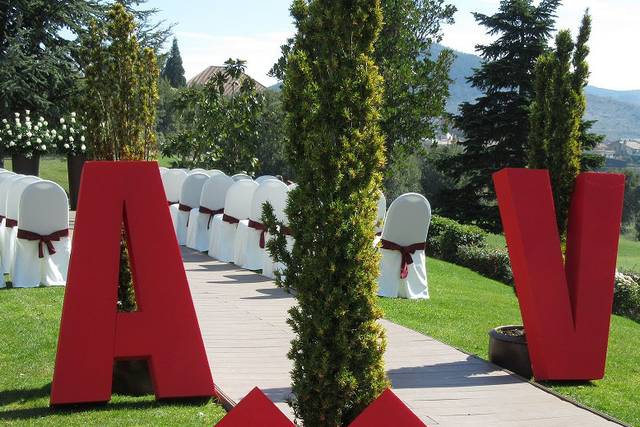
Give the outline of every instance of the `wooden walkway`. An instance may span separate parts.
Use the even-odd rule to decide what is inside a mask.
[[[388,348],[385,356],[387,369],[395,392],[427,425],[456,426],[598,426],[615,424],[589,411],[567,402],[480,359],[466,354],[431,338],[387,321],[382,321],[387,330]],[[183,248],[183,258],[215,383],[222,393],[236,403],[257,385],[293,420],[293,416],[285,400],[291,394],[289,373],[293,365],[286,356],[293,334],[286,322],[287,311],[295,302],[294,298],[276,287],[272,281],[255,273],[216,261],[202,254]]]

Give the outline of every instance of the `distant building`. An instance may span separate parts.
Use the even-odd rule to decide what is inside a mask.
[[[226,67],[220,66],[210,66],[192,78],[187,83],[187,87],[200,86],[204,85],[218,73],[224,73]],[[228,95],[232,94],[244,79],[248,78],[254,81],[257,91],[265,91],[267,88],[256,80],[246,74],[243,74],[238,81],[229,81],[224,84],[224,95]]]

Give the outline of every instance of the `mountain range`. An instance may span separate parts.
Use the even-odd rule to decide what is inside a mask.
[[[587,109],[585,115],[586,120],[596,120],[592,131],[606,136],[606,141],[616,141],[622,139],[640,139],[640,90],[620,91],[605,89],[588,85],[585,91],[587,98]],[[450,72],[451,83],[450,88],[450,94],[447,104],[447,111],[453,114],[458,112],[458,106],[463,102],[472,102],[482,94],[478,89],[474,88],[467,82],[467,78],[473,74],[473,70],[481,65],[481,58],[477,55],[455,51],[456,57]],[[432,48],[432,55],[438,55],[445,47],[436,43]],[[270,87],[270,89],[280,90],[280,83]]]

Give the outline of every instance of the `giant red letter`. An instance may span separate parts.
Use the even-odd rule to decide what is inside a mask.
[[[624,190],[624,175],[585,173],[578,177],[572,199],[569,217],[565,263],[563,259],[557,227],[553,200],[548,172],[543,170],[505,169],[493,175],[504,230],[506,238],[535,378],[539,380],[582,380],[601,379],[604,375]]]
[[[109,401],[111,396],[112,372],[115,359],[147,359],[155,392],[157,398],[214,396],[214,386],[177,242],[173,230],[157,164],[153,162],[88,162],[84,167],[66,291],[51,396],[51,404],[61,404]],[[138,312],[122,313],[117,312],[117,295],[121,230],[123,222],[128,238],[129,251],[138,308]]]

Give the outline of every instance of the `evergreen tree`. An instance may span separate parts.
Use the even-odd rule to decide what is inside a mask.
[[[408,191],[415,191],[414,186],[420,186],[420,170],[418,156],[423,154],[422,149],[425,142],[435,139],[445,114],[445,105],[449,95],[449,72],[454,59],[454,53],[447,48],[434,58],[431,51],[433,43],[442,41],[442,24],[452,24],[456,8],[439,0],[381,0],[384,22],[381,34],[377,41],[374,58],[384,79],[384,101],[382,109],[381,129],[385,137],[387,154],[389,160],[385,175],[385,191],[389,199]]]
[[[177,88],[186,86],[186,79],[184,75],[184,70],[177,39],[174,38],[170,52],[161,73],[161,77],[169,81],[172,87]]]
[[[373,244],[377,193],[380,187],[384,162],[384,144],[379,125],[383,82],[373,59],[375,42],[382,25],[381,0],[354,0],[347,2],[323,0],[295,0],[291,10],[298,29],[288,62],[283,91],[284,106],[288,116],[288,135],[287,156],[295,171],[298,187],[290,193],[287,212],[295,242],[291,255],[287,255],[281,236],[276,247],[269,245],[278,259],[287,259],[283,286],[296,289],[297,306],[290,310],[289,323],[296,334],[289,356],[293,361],[293,410],[307,427],[347,425],[387,387],[383,361],[385,345],[384,329],[376,321],[382,316],[376,300],[379,255]],[[266,212],[265,219],[273,231],[273,219]]]
[[[447,195],[448,204],[451,208],[446,214],[464,222],[475,222],[479,225],[494,230],[500,230],[500,224],[491,177],[494,172],[506,167],[523,167],[528,163],[529,107],[533,98],[534,84],[533,73],[537,58],[546,51],[548,39],[554,28],[555,12],[561,0],[543,0],[535,7],[533,0],[503,0],[497,13],[493,15],[474,14],[476,21],[487,28],[487,33],[498,38],[493,43],[476,47],[483,59],[481,67],[475,70],[469,82],[484,93],[475,103],[465,103],[460,106],[460,114],[455,118],[456,126],[464,132],[463,152],[450,167],[449,174],[459,182],[456,190]]]
[[[583,129],[582,118],[586,109],[586,99],[584,91],[589,75],[588,65],[586,60],[589,50],[587,45],[591,27],[591,20],[587,11],[584,17],[575,46],[568,30],[560,31],[556,38],[556,49],[539,57],[535,70],[535,100],[531,107],[530,157],[529,162],[530,168],[549,169],[553,191],[558,227],[562,235],[566,232],[568,212],[576,178],[581,171],[581,133]]]

